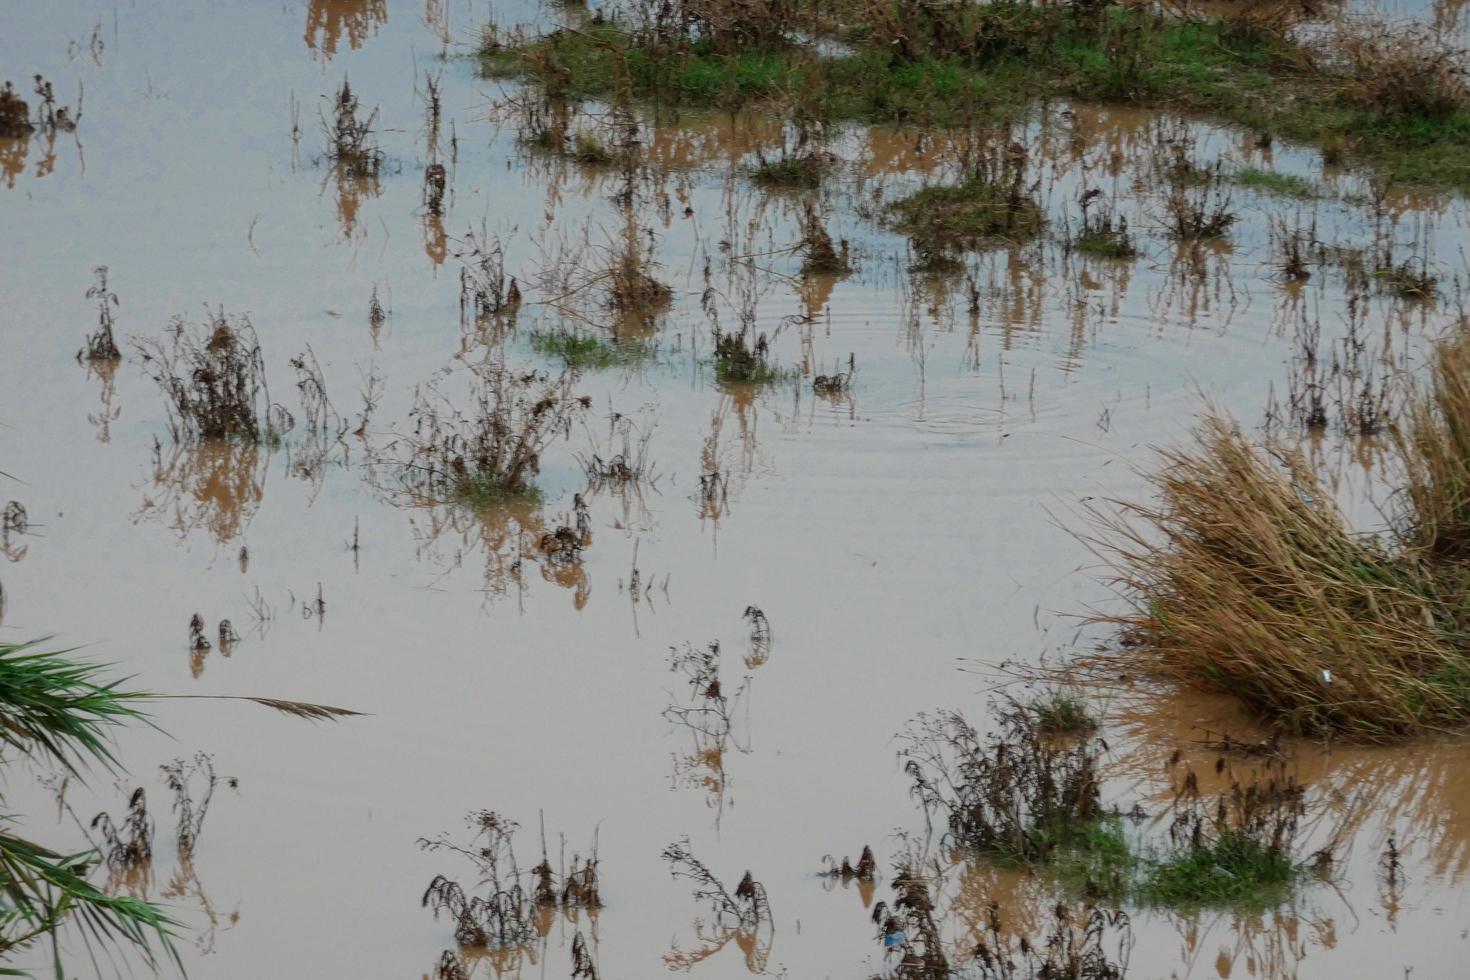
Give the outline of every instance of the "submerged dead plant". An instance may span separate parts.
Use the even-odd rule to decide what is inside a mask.
[[[107,278],[108,268],[104,265],[93,268],[96,283],[87,290],[86,297],[98,301],[98,324],[96,330],[87,336],[86,344],[78,353],[77,360],[104,361],[117,361],[121,356],[115,340],[113,310],[119,303],[117,295],[109,289]]]
[[[175,443],[214,439],[236,439],[250,444],[264,441],[271,430],[268,413],[269,402],[264,361],[256,333],[247,315],[229,315],[221,308],[210,313],[208,321],[198,331],[178,316],[167,327],[163,341],[134,338],[133,345],[141,356],[144,369],[164,393],[169,414],[169,429]]]
[[[572,421],[590,406],[589,400],[572,396],[568,374],[556,379],[537,371],[518,373],[496,362],[472,367],[466,408],[457,408],[437,386],[418,389],[410,415],[413,427],[375,454],[375,463],[390,470],[390,488],[428,504],[459,502],[479,507],[534,493],[534,478],[539,470],[541,455],[554,438],[569,436]]]
[[[906,743],[900,754],[914,794],[929,820],[939,818],[951,845],[1022,863],[1044,862],[1104,815],[1100,793],[1099,744],[1088,739],[1062,740],[1046,735],[1031,708],[1009,701],[997,705],[996,727],[984,737],[957,712],[921,715],[904,735]]]
[[[747,870],[733,891],[729,890],[702,861],[693,854],[688,838],[683,838],[666,846],[662,855],[675,879],[684,879],[694,883],[694,899],[706,905],[712,917],[713,932],[706,932],[702,922],[696,922],[698,938],[704,948],[697,952],[683,952],[676,948],[664,957],[670,969],[686,969],[734,940],[745,952],[747,965],[753,973],[763,973],[774,931],[774,920],[764,885]]]
[[[479,880],[467,890],[458,881],[441,874],[432,879],[422,898],[422,905],[433,910],[436,920],[441,913],[448,915],[455,925],[454,938],[462,946],[501,952],[526,946],[545,932],[539,916],[541,910],[597,909],[602,905],[598,887],[598,864],[596,840],[586,859],[574,855],[570,869],[558,876],[552,869],[544,845],[541,863],[523,873],[515,854],[514,837],[519,825],[492,811],[476,811],[467,818],[475,833],[467,845],[456,844],[443,835],[434,839],[420,839],[419,844],[425,851],[455,853],[467,858],[476,868]]]
[[[375,127],[379,110],[364,111],[357,96],[351,88],[346,76],[332,99],[330,118],[323,114],[321,121],[328,157],[343,172],[355,178],[375,177],[384,157],[376,144]]]

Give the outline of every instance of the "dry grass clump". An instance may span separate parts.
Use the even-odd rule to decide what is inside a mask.
[[[673,292],[670,287],[653,276],[652,272],[656,267],[651,236],[646,247],[639,247],[640,233],[631,218],[622,240],[613,250],[605,274],[607,281],[607,305],[614,313],[624,317],[635,317],[647,315],[666,307],[672,300]]]
[[[378,113],[377,108],[365,113],[356,94],[351,89],[348,79],[344,76],[343,84],[333,97],[330,120],[323,115],[321,123],[327,145],[327,154],[330,160],[345,173],[354,177],[375,177],[381,165],[383,156],[377,145],[375,130]]]
[[[211,313],[209,320],[197,334],[178,316],[168,326],[164,340],[134,339],[132,343],[142,358],[143,368],[163,391],[168,406],[170,430],[175,442],[231,438],[254,444],[265,440],[270,430],[264,360],[256,334],[247,316],[228,315],[222,308]]]
[[[15,138],[28,136],[33,130],[29,114],[29,107],[26,101],[17,94],[8,80],[0,88],[0,137]]]
[[[1328,40],[1324,71],[1339,78],[1344,95],[1372,110],[1420,118],[1441,119],[1470,109],[1470,67],[1465,49],[1450,45],[1443,34],[1423,24],[1387,25],[1376,20],[1346,20],[1334,26]]]
[[[786,41],[790,32],[799,25],[797,18],[802,6],[782,0],[680,0],[660,7],[659,24],[653,25],[663,35],[675,23],[680,24],[694,36],[707,38],[721,53],[731,54],[753,45],[779,45]]]
[[[1158,503],[1122,505],[1121,514],[1102,519],[1109,538],[1103,549],[1132,605],[1126,613],[1098,618],[1122,626],[1127,659],[1160,676],[1229,692],[1291,732],[1377,740],[1459,726],[1470,713],[1470,656],[1459,638],[1458,610],[1441,599],[1461,576],[1457,568],[1421,560],[1419,551],[1396,552],[1378,540],[1352,532],[1332,502],[1330,492],[1298,456],[1278,452],[1273,459],[1254,449],[1234,426],[1215,417],[1198,427],[1192,448],[1164,452],[1162,468],[1152,478]],[[1446,353],[1445,386],[1411,412],[1400,440],[1407,450],[1410,487],[1401,534],[1419,538],[1424,556],[1447,547],[1455,532],[1463,476],[1470,468],[1462,427],[1470,423],[1470,388],[1457,372],[1465,356],[1458,342]]]
[[[845,275],[852,269],[849,243],[844,239],[839,250],[834,243],[814,205],[810,202],[805,202],[801,218],[803,259],[801,270],[803,275]]]
[[[1394,430],[1395,442],[1403,462],[1405,483],[1395,530],[1407,546],[1431,559],[1462,561],[1470,557],[1470,334],[1460,333],[1438,346],[1432,367],[1430,390],[1411,400],[1405,422]]]
[[[1027,180],[1029,153],[1020,142],[983,141],[969,151],[961,162],[962,178],[957,184],[926,187],[887,206],[887,217],[895,229],[911,236],[921,256],[945,249],[973,249],[1029,239],[1043,231],[1046,219],[1037,195],[1039,182]]]

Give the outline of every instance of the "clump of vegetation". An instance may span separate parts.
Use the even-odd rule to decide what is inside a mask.
[[[601,904],[597,874],[598,862],[595,842],[588,858],[574,857],[570,870],[559,876],[553,871],[543,843],[542,861],[528,872],[530,888],[522,883],[523,874],[515,853],[514,837],[519,825],[492,811],[471,812],[467,820],[475,833],[468,845],[458,845],[443,835],[434,839],[420,839],[419,846],[426,851],[455,853],[470,860],[478,873],[478,881],[468,892],[457,881],[441,874],[432,879],[420,903],[433,911],[436,919],[443,912],[454,922],[454,940],[462,946],[490,950],[514,950],[527,945],[540,934],[536,914],[543,909],[597,909]]]
[[[1083,193],[1079,202],[1083,220],[1071,245],[1081,252],[1106,258],[1131,258],[1138,253],[1126,216],[1118,215],[1110,203],[1094,210],[1094,205],[1103,194],[1100,190],[1093,188]]]
[[[1282,196],[1306,200],[1316,199],[1322,196],[1321,190],[1314,182],[1300,176],[1255,168],[1246,168],[1235,174],[1235,181],[1242,186]]]
[[[1375,270],[1373,275],[1380,288],[1407,299],[1430,299],[1436,295],[1439,280],[1437,276],[1429,271],[1427,261],[1421,259],[1417,264],[1411,260],[1406,260],[1399,264],[1385,263]]]
[[[607,273],[607,307],[620,316],[645,316],[668,305],[673,297],[672,289],[652,275],[655,264],[652,254],[653,244],[651,234],[647,247],[639,247],[639,235],[630,209],[628,227],[623,239],[613,251]]]
[[[826,373],[816,375],[812,382],[814,394],[834,398],[851,393],[855,372],[855,355],[850,354],[845,372],[838,366],[830,374]]]
[[[343,84],[333,98],[330,119],[323,115],[321,122],[327,146],[327,157],[342,173],[355,179],[371,179],[376,177],[381,167],[383,156],[378,147],[374,128],[378,114],[377,108],[365,113],[356,94],[351,90],[349,80],[344,76]]]
[[[127,814],[120,828],[105,811],[97,814],[91,822],[91,827],[99,832],[106,847],[105,860],[109,867],[116,870],[136,868],[148,865],[152,859],[152,846],[154,838],[154,823],[147,810],[144,788],[138,787],[130,796]]]
[[[803,250],[802,275],[845,275],[851,271],[850,248],[846,240],[842,240],[840,250],[835,246],[813,204],[807,201],[803,209],[801,246]]]
[[[595,492],[605,489],[621,490],[654,482],[657,478],[648,451],[653,432],[651,423],[640,427],[632,417],[614,412],[609,419],[609,443],[596,445],[590,452],[578,456],[590,491]]]
[[[575,526],[565,523],[559,525],[553,530],[542,533],[537,543],[538,549],[552,567],[563,568],[576,565],[580,562],[582,553],[591,543],[590,513],[581,494],[575,494],[573,511]]]
[[[1098,728],[1098,720],[1078,694],[1067,691],[1054,691],[1028,702],[1025,706],[1031,717],[1036,728],[1041,734],[1051,736],[1070,736],[1090,734]]]
[[[93,270],[96,281],[87,291],[86,297],[98,301],[98,325],[96,330],[87,337],[86,345],[78,352],[77,360],[102,361],[117,361],[121,356],[115,341],[113,310],[119,303],[117,295],[108,288],[107,266],[98,266]]]
[[[435,162],[427,165],[424,174],[423,205],[429,218],[443,218],[445,211],[444,201],[447,189],[447,170],[442,163]]]
[[[1050,930],[1041,942],[1010,935],[1003,930],[999,906],[993,902],[986,908],[983,936],[974,949],[980,980],[1052,980],[1122,980],[1126,976],[1132,943],[1131,922],[1126,912],[1089,905],[1078,911],[1060,902],[1052,908]],[[1116,952],[1109,950],[1109,938],[1116,940]]]
[[[1044,227],[1044,216],[1036,195],[1036,183],[1026,181],[1028,153],[1023,145],[1013,141],[1004,147],[988,146],[976,155],[957,184],[928,186],[887,206],[886,213],[893,228],[913,238],[921,255],[934,250],[973,249],[1025,240],[1035,236]]]
[[[689,752],[675,759],[675,781],[705,789],[709,806],[723,812],[726,788],[725,757],[731,747],[747,751],[736,737],[735,720],[739,706],[751,686],[748,675],[733,691],[727,689],[721,675],[721,648],[718,641],[710,641],[703,649],[687,643],[681,648],[670,648],[670,671],[683,675],[689,690],[687,700],[674,702],[664,709],[663,717],[687,730],[691,740]]]
[[[264,442],[271,431],[268,412],[269,400],[263,356],[256,334],[248,316],[227,315],[222,308],[214,311],[198,333],[179,316],[170,323],[163,341],[133,339],[134,347],[142,357],[144,369],[164,393],[169,414],[169,429],[175,443],[214,439],[234,439],[249,443]]]
[[[774,931],[774,921],[764,885],[747,870],[732,892],[692,852],[689,840],[684,838],[667,845],[662,855],[675,879],[686,879],[694,884],[694,898],[706,906],[712,917],[713,934],[706,933],[701,922],[698,934],[704,948],[696,952],[683,952],[676,947],[664,957],[666,965],[673,969],[686,969],[733,940],[745,951],[747,967],[754,973],[764,973]]]
[[[784,380],[790,376],[790,371],[778,365],[772,357],[766,335],[762,332],[752,342],[750,338],[751,329],[747,327],[737,332],[722,332],[717,328],[713,328],[715,378],[723,384],[764,385]]]
[[[567,368],[581,370],[598,370],[637,362],[651,356],[652,350],[645,342],[635,339],[624,342],[592,331],[559,327],[547,330],[537,330],[530,333],[529,340],[532,350],[543,356],[556,358]]]
[[[599,980],[600,975],[583,933],[579,930],[574,936],[571,950],[572,960],[572,980]]]
[[[919,717],[904,737],[906,744],[900,754],[914,794],[929,819],[940,818],[952,845],[1020,864],[1046,863],[1106,815],[1101,800],[1098,745],[1089,740],[1056,740],[1045,735],[1030,708],[1010,701],[997,706],[996,728],[984,737],[955,711]]]
[[[750,626],[749,642],[750,646],[744,660],[747,669],[754,669],[765,664],[769,659],[773,641],[772,629],[765,613],[758,606],[748,605],[741,617]]]
[[[1236,216],[1230,209],[1231,202],[1222,164],[1218,161],[1211,167],[1196,167],[1189,163],[1167,167],[1163,222],[1168,233],[1178,241],[1189,242],[1222,237],[1235,222]]]
[[[826,877],[840,879],[845,882],[854,880],[868,882],[875,881],[877,873],[877,865],[870,846],[865,845],[858,861],[854,864],[846,855],[839,864],[830,854],[824,856],[823,861],[824,867],[821,874]]]
[[[1107,532],[1104,548],[1132,605],[1126,613],[1098,618],[1122,626],[1123,658],[1159,676],[1228,692],[1287,731],[1378,740],[1459,726],[1470,716],[1470,655],[1463,641],[1463,571],[1445,556],[1463,554],[1466,474],[1470,474],[1470,445],[1461,435],[1470,428],[1470,354],[1461,339],[1442,347],[1430,394],[1416,400],[1394,438],[1408,480],[1394,535],[1401,547],[1353,532],[1332,502],[1332,494],[1300,456],[1282,451],[1267,457],[1253,448],[1233,425],[1214,417],[1196,429],[1193,447],[1163,452],[1163,466],[1151,476],[1158,503],[1122,505],[1120,514],[1100,518]]]
[[[462,249],[455,255],[461,262],[460,283],[460,307],[462,320],[472,316],[474,324],[481,325],[495,321],[502,317],[513,317],[520,307],[522,300],[519,286],[515,278],[506,274],[504,266],[504,250],[498,239],[491,238],[483,229],[478,237],[473,231],[466,233]]]
[[[923,864],[912,854],[899,861],[892,884],[893,902],[877,902],[871,915],[887,957],[896,958],[881,976],[917,980],[1124,980],[1132,945],[1131,922],[1122,910],[1107,910],[1089,903],[1078,910],[1063,902],[1054,904],[1045,936],[1018,934],[1004,923],[1000,905],[993,900],[978,910],[963,948],[947,948],[939,925],[946,915],[937,905],[934,895],[941,892],[941,876],[937,863]]]
[[[687,643],[682,648],[670,648],[670,670],[684,676],[690,691],[689,704],[672,704],[663,711],[664,717],[689,729],[697,736],[706,737],[720,744],[731,734],[736,709],[748,685],[743,684],[731,694],[727,694],[721,680],[721,648],[718,641],[711,641],[702,649]]]
[[[1176,802],[1169,831],[1170,849],[1146,863],[1136,893],[1143,902],[1164,906],[1265,906],[1281,898],[1293,887],[1303,870],[1294,859],[1295,842],[1305,808],[1303,787],[1279,765],[1264,781],[1258,779],[1243,787],[1237,781],[1213,802],[1206,802],[1188,787]],[[1329,851],[1318,854],[1320,865],[1330,861]]]
[[[1410,23],[1393,27],[1371,19],[1343,19],[1334,26],[1320,69],[1341,87],[1341,91],[1356,103],[1383,114],[1432,122],[1450,120],[1470,108],[1470,67],[1466,63],[1467,51],[1449,46],[1443,33],[1436,32],[1427,25]]]
[[[1323,260],[1326,256],[1325,246],[1318,240],[1315,218],[1304,227],[1299,218],[1289,225],[1285,218],[1277,217],[1270,222],[1270,235],[1273,258],[1283,278],[1291,282],[1303,282],[1311,277],[1310,262]]]
[[[765,887],[747,870],[733,892],[729,891],[710,869],[693,854],[688,839],[684,838],[667,846],[661,855],[670,866],[671,875],[676,879],[683,878],[695,883],[695,899],[708,903],[717,920],[732,922],[743,928],[753,929],[770,926],[773,921]]]
[[[1427,560],[1432,568],[1470,558],[1470,336],[1462,325],[1460,332],[1442,342],[1435,351],[1428,388],[1409,400],[1404,419],[1394,430],[1393,439],[1403,465],[1404,485],[1393,521],[1396,534],[1412,558]],[[1444,684],[1470,683],[1470,674],[1446,664],[1433,671]],[[1455,566],[1448,566],[1449,600],[1457,605]]]
[[[393,487],[424,503],[462,502],[476,509],[535,494],[534,478],[539,470],[541,454],[556,436],[568,437],[572,422],[590,406],[590,400],[573,396],[566,374],[557,379],[537,371],[517,373],[497,363],[474,366],[470,373],[468,409],[456,408],[435,386],[417,389],[411,415],[413,431],[396,436],[375,457],[392,471]]]
[[[1305,12],[1299,7],[1201,12],[1172,5],[1145,7],[1103,2],[1053,4],[1016,0],[994,4],[937,6],[917,0],[880,4],[850,1],[795,8],[782,4],[700,4],[704,13],[637,0],[613,15],[537,37],[510,39],[491,31],[481,53],[487,74],[527,76],[555,97],[638,95],[662,107],[688,105],[732,110],[755,106],[784,111],[795,91],[829,117],[947,127],[978,119],[1016,118],[1031,103],[1056,97],[1104,100],[1202,114],[1280,138],[1321,145],[1335,156],[1367,160],[1395,180],[1465,186],[1470,180],[1470,132],[1462,57],[1426,28],[1391,29],[1371,24],[1331,25],[1304,33],[1289,30]]]
[[[820,187],[826,177],[838,163],[837,158],[825,151],[818,149],[807,149],[792,153],[783,152],[769,159],[762,153],[757,152],[757,162],[746,171],[751,180],[757,184],[769,188],[800,190],[814,190]]]
[[[52,83],[39,74],[34,76],[34,92],[39,101],[35,126],[52,135],[59,131],[74,132],[80,120],[82,112],[82,95],[79,82],[79,94],[77,106],[74,114],[68,107],[57,103]]]
[[[1321,328],[1317,319],[1304,317],[1297,330],[1296,347],[1288,377],[1288,405],[1290,422],[1308,432],[1325,432],[1330,425],[1342,434],[1364,437],[1378,436],[1388,423],[1391,397],[1390,382],[1403,368],[1392,359],[1392,337],[1387,329],[1379,336],[1376,350],[1363,322],[1364,304],[1350,304],[1346,334],[1325,354],[1319,349]],[[1267,421],[1268,433],[1281,419],[1276,404],[1268,406]]]
[[[7,79],[0,88],[0,137],[9,138],[21,138],[29,135],[34,129],[31,123],[29,105],[13,88]]]
[[[879,938],[885,949],[899,951],[901,958],[896,969],[897,976],[910,980],[948,980],[953,974],[936,917],[936,910],[927,879],[918,872],[912,862],[899,863],[892,885],[896,896],[892,906],[880,901],[873,908],[871,916],[873,923],[879,927]]]
[[[202,751],[196,753],[191,760],[178,759],[160,766],[167,786],[174,794],[172,809],[176,817],[176,835],[179,854],[186,859],[191,858],[197,847],[215,790],[221,779],[216,773],[211,755]],[[221,647],[226,647],[226,635],[230,632],[228,619],[220,622]],[[193,794],[197,783],[202,787],[201,797],[195,801]],[[224,780],[233,788],[237,786],[235,777],[229,777]]]

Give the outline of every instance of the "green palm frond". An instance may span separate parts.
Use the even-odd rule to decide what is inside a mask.
[[[48,934],[53,936],[53,953],[58,978],[64,976],[54,941],[54,930],[70,916],[80,925],[87,944],[125,942],[135,946],[150,967],[158,966],[160,949],[171,962],[181,966],[171,932],[176,923],[152,903],[130,897],[105,894],[83,876],[96,857],[95,851],[64,855],[7,832],[0,831],[0,954],[21,948]],[[0,970],[2,975],[25,975],[22,971]]]
[[[104,682],[98,677],[106,665],[82,663],[68,659],[69,650],[39,650],[36,641],[20,644],[0,643],[0,745],[25,755],[43,756],[74,773],[89,759],[111,767],[116,765],[106,732],[111,725],[145,718],[131,703],[146,695],[119,689],[119,681]]]

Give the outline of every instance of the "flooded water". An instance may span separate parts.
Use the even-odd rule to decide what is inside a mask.
[[[183,924],[184,964],[195,977],[427,977],[454,932],[420,903],[435,874],[474,879],[462,857],[421,849],[419,838],[470,838],[464,815],[485,808],[519,821],[522,866],[536,863],[541,820],[554,858],[598,843],[605,908],[555,920],[523,959],[476,962],[476,975],[569,976],[574,933],[587,934],[602,977],[866,977],[884,968],[867,907],[888,892],[822,879],[822,859],[873,847],[888,878],[899,832],[922,833],[894,737],[917,712],[954,707],[983,723],[997,662],[1049,663],[1108,639],[1076,617],[1113,599],[1077,529],[1086,503],[1141,494],[1151,446],[1178,441],[1208,401],[1257,430],[1288,395],[1304,323],[1319,324],[1324,352],[1356,328],[1406,366],[1454,318],[1467,212],[1461,199],[1374,194],[1363,178],[1326,169],[1315,152],[1129,110],[1057,105],[1028,129],[1028,152],[1053,229],[1078,219],[1078,195],[1100,186],[1136,231],[1142,254],[1122,262],[1069,252],[1057,237],[976,255],[955,275],[911,272],[910,245],[872,218],[878,203],[945,172],[945,141],[884,129],[845,128],[831,143],[842,164],[817,205],[833,239],[848,242],[857,271],[839,279],[801,276],[801,195],[763,192],[737,171],[780,136],[769,120],[691,117],[644,135],[652,171],[624,208],[618,171],[527,154],[502,106],[515,87],[478,78],[469,50],[492,10],[481,2],[352,0],[220,5],[62,0],[6,10],[0,64],[25,95],[38,72],[82,115],[77,130],[0,143],[0,497],[24,504],[30,529],[4,538],[0,639],[55,637],[154,692],[299,698],[367,713],[319,725],[236,701],[164,700],[118,741],[128,771],[68,787],[65,800],[83,822],[144,786],[159,829],[152,875],[113,883],[168,904]],[[1137,913],[1130,977],[1460,976],[1469,924],[1470,785],[1463,742],[1388,749],[1298,747],[1293,762],[1323,808],[1353,822],[1336,877],[1269,913]],[[640,335],[647,357],[575,378],[592,410],[541,455],[541,504],[483,514],[406,504],[378,479],[368,451],[409,430],[415,389],[436,381],[451,399],[471,365],[500,352],[512,366],[556,367],[531,344],[534,332],[582,318],[611,322],[599,301],[556,293],[620,242],[630,218],[674,298]],[[162,396],[130,338],[158,340],[176,316],[198,326],[216,310],[250,317],[262,349],[271,393],[297,420],[281,446],[175,445]],[[1169,797],[1171,754],[1221,731],[1252,734],[1224,705],[1125,690],[1109,701],[1109,797],[1156,812]],[[1165,237],[1149,159],[1159,141],[1186,134],[1198,159],[1308,176],[1325,196],[1302,203],[1237,186],[1229,242],[1194,250]],[[1430,263],[1444,294],[1436,304],[1379,294],[1350,310],[1343,274],[1325,267],[1301,285],[1284,282],[1272,250],[1272,220],[1315,224],[1323,242],[1363,247],[1377,230]],[[719,932],[659,853],[682,838],[728,884],[749,869],[767,888],[775,929],[761,940]],[[468,239],[496,238],[526,298],[511,330],[466,324],[459,288]],[[756,391],[717,383],[704,301],[726,328],[748,318],[798,379]],[[741,691],[728,733],[713,743],[677,720],[689,692],[669,653],[719,641],[723,687]],[[238,784],[217,789],[191,860],[179,861],[161,766],[199,751]],[[351,176],[325,160],[324,120],[345,77],[375,121],[385,160],[373,176]],[[975,867],[956,878],[947,926],[960,936],[993,897],[1020,920],[1048,902],[1043,882]],[[624,492],[590,490],[577,456],[610,455],[613,412],[639,426],[655,478]],[[35,837],[86,843],[40,772],[11,767],[6,802]],[[1373,454],[1329,434],[1320,444],[1354,516],[1375,519]],[[75,358],[97,318],[93,268],[106,265],[122,363],[90,370]],[[342,435],[312,440],[291,361],[309,350],[319,363]],[[575,494],[585,494],[592,537],[578,564],[556,564],[531,542],[575,518]],[[850,362],[857,366],[850,392],[818,397],[810,381]],[[446,170],[443,217],[425,208],[425,169]],[[747,606],[768,617],[770,644],[752,643]],[[1386,882],[1380,861],[1391,837],[1403,872]],[[430,78],[442,93],[437,134],[425,112]],[[197,612],[212,646],[191,650],[189,622]],[[496,5],[501,23],[552,15]],[[239,642],[215,640],[219,620],[230,620]],[[43,948],[12,965],[47,967]]]

